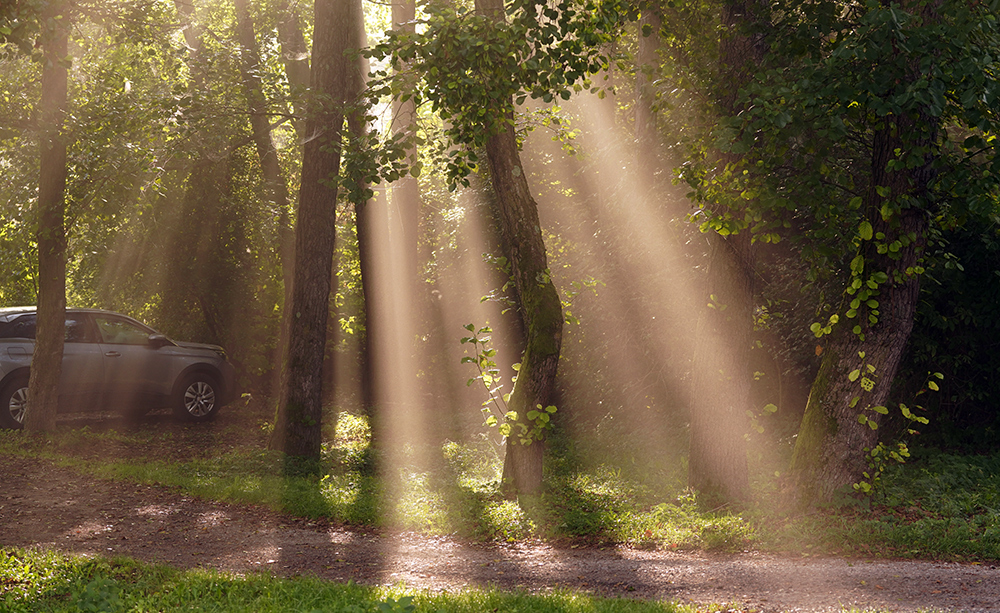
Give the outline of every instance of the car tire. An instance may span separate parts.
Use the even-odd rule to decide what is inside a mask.
[[[29,378],[23,376],[18,376],[8,382],[0,392],[0,428],[7,429],[22,429],[28,393]]]
[[[203,422],[213,419],[221,406],[222,390],[216,378],[206,373],[192,373],[184,377],[176,388],[174,396],[173,407],[175,414],[179,417],[190,421]]]

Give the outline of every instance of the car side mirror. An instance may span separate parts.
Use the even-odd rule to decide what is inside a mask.
[[[150,334],[148,337],[148,344],[158,349],[170,343],[169,339],[165,335],[161,334]]]

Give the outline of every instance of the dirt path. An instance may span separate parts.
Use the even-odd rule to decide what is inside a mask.
[[[873,608],[903,612],[938,610],[1000,613],[1000,568],[996,565],[968,565],[951,563],[850,561],[839,559],[792,559],[761,555],[718,556],[642,551],[628,549],[556,548],[540,542],[507,547],[467,545],[448,538],[432,538],[411,534],[367,534],[281,516],[260,508],[201,501],[162,487],[140,486],[83,478],[39,461],[0,457],[0,546],[40,546],[76,553],[119,555],[186,568],[205,567],[237,573],[267,571],[288,576],[308,574],[331,580],[383,584],[403,583],[415,589],[456,590],[469,586],[516,588],[537,592],[562,586],[608,596],[706,603],[739,603],[743,611],[840,611],[842,607]]]

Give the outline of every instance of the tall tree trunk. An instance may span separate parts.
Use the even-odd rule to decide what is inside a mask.
[[[305,95],[309,87],[310,73],[309,54],[298,13],[298,2],[283,0],[278,7],[279,17],[277,25],[278,37],[281,47],[281,52],[290,91],[293,110],[296,116],[294,125],[299,138],[303,138],[305,134],[305,120],[307,112],[305,101]]]
[[[40,159],[36,241],[37,239],[39,280],[36,340],[29,384],[29,400],[24,424],[27,431],[51,431],[55,428],[65,329],[66,238],[64,224],[67,169],[67,144],[63,126],[68,94],[68,73],[66,65],[68,52],[69,17],[64,2],[52,1],[42,13],[42,49],[44,61],[42,75],[42,91],[39,105]]]
[[[707,274],[711,289],[697,321],[695,337],[698,343],[693,361],[692,372],[689,467],[689,485],[704,495],[712,503],[745,500],[749,495],[749,485],[745,436],[749,429],[746,413],[750,400],[750,381],[749,360],[753,289],[753,266],[749,233],[744,232],[724,238],[715,234],[708,235],[711,242]]]
[[[919,129],[912,118],[888,116],[873,140],[872,163],[872,186],[867,192],[864,205],[875,236],[884,233],[884,241],[864,240],[858,254],[864,259],[863,280],[878,270],[887,273],[888,281],[879,287],[877,324],[871,325],[862,306],[857,318],[841,320],[827,345],[821,366],[812,386],[794,450],[791,468],[795,477],[800,503],[828,502],[838,493],[861,481],[868,467],[866,450],[872,449],[878,442],[878,432],[858,419],[861,412],[877,426],[882,415],[867,409],[887,404],[893,380],[901,362],[912,328],[919,297],[919,276],[912,271],[920,262],[929,226],[928,212],[918,207],[902,209],[883,219],[882,206],[886,199],[879,195],[875,187],[889,187],[894,199],[905,194],[923,198],[931,174],[929,158],[921,167],[889,173],[885,164],[915,143],[904,143],[898,134],[913,134]],[[891,243],[901,238],[907,243],[893,256],[878,253],[877,242]],[[919,118],[922,126],[931,126],[930,135],[935,133],[937,120],[929,115]],[[861,376],[852,382],[848,374],[855,369],[861,369]],[[863,338],[849,329],[856,323],[862,327]],[[870,390],[861,385],[866,379],[874,384]],[[912,243],[905,237],[917,237]]]
[[[703,309],[698,318],[697,337],[700,341],[696,348],[692,372],[689,485],[709,496],[731,501],[744,499],[750,494],[744,434],[748,431],[746,412],[749,408],[751,375],[749,361],[753,312],[755,254],[748,228],[725,237],[710,233],[707,301],[713,307]],[[720,57],[719,101],[721,111],[731,116],[738,114],[737,96],[741,87],[748,84],[764,52],[760,37],[750,30],[767,21],[767,6],[760,0],[729,0],[723,6]],[[718,162],[720,169],[739,161],[737,156],[723,155]],[[742,217],[737,211],[733,217]]]
[[[391,193],[381,192],[374,201],[357,204],[358,235],[365,303],[365,354],[362,358],[362,397],[372,424],[373,446],[382,446],[384,441],[394,440],[393,445],[402,444],[404,438],[416,437],[417,429],[411,421],[419,418],[419,408],[415,406],[417,377],[413,359],[414,313],[417,261],[416,233],[419,197],[416,179],[405,176],[393,183]],[[391,129],[396,133],[413,133],[416,112],[413,103],[396,101]],[[412,0],[392,4],[393,28],[413,31],[415,11]],[[415,158],[415,152],[411,149],[409,155]]]
[[[383,311],[390,303],[386,296],[388,283],[380,275],[388,270],[385,260],[386,250],[379,250],[380,241],[384,244],[388,227],[387,204],[385,192],[380,190],[372,200],[355,204],[355,216],[364,307],[365,338],[360,359],[360,369],[361,403],[372,429],[373,445],[381,438],[382,427],[379,422],[377,392],[382,329],[381,325],[388,317]]]
[[[661,26],[661,19],[653,7],[648,7],[643,10],[639,23],[639,43],[637,59],[635,92],[634,125],[635,148],[637,167],[641,169],[643,177],[651,177],[657,168],[658,137],[656,123],[654,78],[659,67],[659,30]]]
[[[827,347],[819,373],[813,383],[793,453],[791,470],[796,482],[800,505],[829,501],[838,493],[861,481],[867,468],[867,452],[878,443],[877,431],[858,420],[861,413],[877,426],[882,415],[869,409],[886,405],[911,332],[919,298],[919,276],[913,269],[919,265],[926,244],[933,203],[929,192],[939,145],[940,118],[925,105],[914,113],[886,116],[878,120],[871,144],[871,183],[862,202],[873,236],[862,236],[857,258],[852,262],[853,276],[865,285],[875,272],[886,273],[887,281],[879,286],[872,305],[860,304],[855,318],[842,318]],[[934,73],[933,60],[917,50],[906,62],[899,87],[906,87]],[[904,10],[913,10],[924,27],[940,19],[938,2],[903,2]],[[900,46],[894,46],[894,55],[911,52]],[[850,373],[860,367],[860,376],[853,382]],[[889,168],[889,163],[905,157],[907,161]],[[889,246],[898,240],[896,252]]]
[[[295,266],[289,332],[276,421],[272,444],[290,456],[318,461],[321,449],[323,364],[326,346],[336,228],[336,209],[337,191],[334,180],[339,171],[342,130],[344,119],[343,106],[349,86],[349,61],[345,54],[354,36],[352,27],[361,8],[359,0],[315,0],[314,41],[311,74],[312,106],[308,113],[296,229]]]
[[[253,22],[249,11],[248,0],[235,0],[238,38],[241,50],[241,72],[248,103],[252,135],[260,162],[265,188],[265,196],[278,220],[278,257],[281,266],[284,289],[284,308],[277,352],[278,357],[285,355],[283,342],[287,339],[287,305],[291,305],[291,292],[293,271],[294,233],[289,224],[289,194],[286,180],[282,171],[270,127],[267,105],[260,76],[262,65]],[[280,368],[275,370],[280,386]],[[296,66],[301,66],[301,62],[292,62]]]
[[[417,235],[419,222],[420,194],[417,178],[410,176],[404,176],[393,185],[392,196],[393,207],[400,220],[402,252],[409,255],[405,260],[406,269],[405,274],[415,295],[418,279]],[[416,136],[416,109],[412,98],[402,102],[397,98],[394,104],[393,133]],[[415,31],[415,0],[398,0],[392,4],[392,20],[394,29],[411,33]],[[407,149],[407,155],[411,160],[416,161],[417,150],[414,144]]]
[[[506,126],[500,133],[489,136],[486,147],[490,175],[498,209],[502,237],[516,291],[525,332],[525,349],[517,379],[508,402],[508,409],[518,415],[507,440],[503,476],[503,491],[509,496],[539,493],[542,483],[543,446],[541,439],[524,445],[519,439],[518,433],[522,426],[532,429],[534,425],[527,418],[527,414],[538,406],[547,407],[554,386],[561,346],[563,321],[561,302],[548,270],[546,253],[535,201],[532,197],[519,156],[513,125],[513,117],[509,117]],[[499,22],[504,19],[504,6],[502,0],[476,0],[477,12]]]

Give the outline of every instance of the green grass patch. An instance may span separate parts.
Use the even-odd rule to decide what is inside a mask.
[[[164,566],[144,564],[126,559],[71,557],[42,550],[0,550],[0,610],[13,613],[182,611],[285,613],[335,612],[340,613],[435,613],[441,611],[452,613],[480,613],[484,611],[516,611],[526,613],[692,613],[695,608],[671,603],[601,598],[568,591],[539,595],[517,592],[472,589],[454,593],[433,594],[402,589],[331,583],[313,578],[282,579],[266,574],[236,576],[201,570],[182,571]]]
[[[754,549],[805,554],[981,560],[1000,560],[1000,458],[956,456],[924,452],[905,465],[889,467],[876,494],[870,498],[845,497],[843,504],[806,514],[787,514],[774,502],[782,497],[775,480],[758,476],[776,474],[774,467],[758,466],[754,484],[760,503],[757,507],[705,509],[677,476],[660,465],[613,461],[608,457],[583,463],[555,442],[548,458],[544,494],[534,499],[506,500],[500,493],[501,460],[487,441],[447,442],[440,447],[398,450],[375,461],[369,449],[369,428],[362,417],[342,414],[324,447],[317,473],[288,476],[280,454],[263,449],[262,437],[235,437],[237,429],[175,429],[162,432],[151,429],[122,432],[67,429],[47,438],[0,431],[0,454],[39,458],[99,477],[175,487],[187,494],[208,499],[262,505],[301,517],[375,527],[389,527],[440,535],[451,534],[478,540],[511,542],[533,537],[668,550],[742,551]]]

